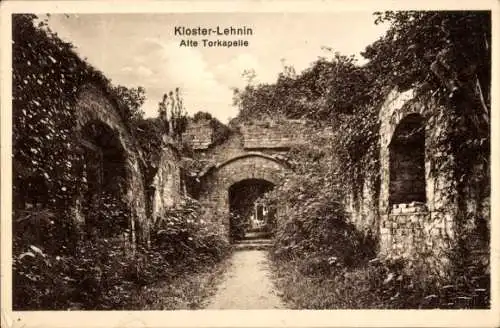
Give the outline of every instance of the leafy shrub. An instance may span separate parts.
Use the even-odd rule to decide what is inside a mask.
[[[13,260],[13,302],[15,310],[108,309],[124,309],[135,303],[131,298],[142,287],[156,283],[161,280],[167,281],[191,272],[195,272],[219,262],[228,254],[229,245],[213,224],[198,217],[199,205],[193,200],[187,198],[183,204],[169,210],[157,222],[152,246],[148,248],[142,246],[132,249],[127,235],[123,235],[110,238],[96,238],[80,241],[74,249],[68,250],[64,242],[57,239],[57,226],[53,222],[55,214],[49,211],[37,209],[20,217],[17,228],[26,229],[23,234],[15,234]],[[52,243],[38,236],[38,232],[58,241]]]
[[[401,261],[390,261],[382,262],[376,259],[355,268],[337,265],[336,271],[323,272],[319,275],[317,270],[303,270],[320,261],[304,258],[291,261],[276,261],[275,275],[278,288],[284,291],[283,299],[293,308],[304,309],[427,309],[436,308],[449,309],[472,308],[489,308],[490,290],[489,276],[484,274],[484,267],[476,263],[466,267],[466,272],[455,272],[443,279],[438,279],[434,276],[426,275],[425,268],[416,267],[409,269],[409,264]]]
[[[220,235],[217,225],[199,216],[201,208],[198,202],[188,197],[175,206],[166,210],[161,217],[157,219],[154,229],[154,235],[152,239],[153,244],[163,251],[167,258],[179,260],[183,259],[194,262],[201,261],[217,261],[223,258],[227,253],[229,244],[225,238]]]
[[[127,202],[119,196],[116,196],[104,191],[100,195],[98,204],[93,204],[92,208],[85,208],[85,213],[87,213],[85,227],[88,231],[89,237],[98,238],[103,237],[107,238],[115,236],[122,233],[129,228],[129,223],[130,211]]]
[[[123,252],[122,245],[114,244],[105,239],[100,241],[80,245],[78,255],[56,255],[43,252],[42,248],[30,245],[27,251],[20,254],[16,254],[13,259],[14,283],[13,295],[14,299],[14,309],[27,310],[39,309],[50,310],[74,308],[85,309],[95,309],[103,307],[110,303],[117,303],[116,299],[109,296],[113,288],[117,288],[131,282],[123,279],[125,272],[133,261],[127,260],[128,255]]]
[[[77,237],[75,233],[75,228],[72,222],[65,212],[47,208],[30,208],[32,209],[20,210],[15,211],[13,217],[13,250],[20,250],[23,245],[44,245],[46,250],[66,253],[73,251],[76,246],[77,241]]]
[[[85,219],[85,224],[77,225],[73,206],[86,187],[82,173],[83,154],[76,130],[75,104],[80,88],[87,83],[97,83],[117,106],[118,113],[133,137],[139,136],[138,144],[145,151],[148,164],[154,162],[164,129],[159,120],[142,120],[141,106],[144,101],[144,89],[114,88],[105,76],[78,57],[71,44],[63,41],[34,15],[16,14],[13,18],[13,194],[14,201],[13,226],[13,304],[15,310],[116,309],[128,307],[134,291],[143,286],[195,270],[204,265],[217,262],[227,254],[227,243],[213,226],[203,223],[188,205],[171,211],[158,223],[162,229],[151,248],[134,248],[128,237],[123,234],[129,223],[130,214],[120,194],[98,194],[99,202],[80,204],[89,214]],[[154,175],[154,164],[146,168],[147,179]],[[79,229],[86,229],[87,237]]]
[[[344,202],[345,192],[339,173],[334,151],[330,151],[329,144],[325,142],[318,142],[314,139],[308,145],[297,147],[292,150],[290,155],[294,171],[289,173],[284,177],[283,182],[266,195],[266,200],[271,204],[279,204],[275,223],[273,255],[279,260],[292,260],[296,258],[307,258],[310,263],[310,267],[317,267],[321,271],[333,270],[338,264],[350,266],[367,260],[373,257],[377,249],[375,240],[368,234],[361,233],[349,220],[349,215],[345,210],[346,206]]]
[[[229,217],[230,227],[230,235],[231,239],[241,239],[245,236],[245,231],[249,228],[249,224],[245,218],[235,213],[230,213],[230,219]]]

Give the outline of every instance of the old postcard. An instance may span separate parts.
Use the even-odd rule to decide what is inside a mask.
[[[498,138],[498,63],[498,1],[463,3],[440,1],[425,4],[327,1],[110,2],[9,1],[2,3],[2,105],[1,109],[2,193],[2,324],[8,327],[46,327],[281,326],[285,327],[340,326],[498,326],[498,207],[494,201],[498,184],[498,147],[492,142]]]

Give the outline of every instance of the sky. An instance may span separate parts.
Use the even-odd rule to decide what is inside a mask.
[[[283,61],[300,72],[310,66],[318,57],[331,55],[322,48],[327,47],[346,55],[356,55],[362,65],[363,60],[359,53],[385,33],[387,26],[374,25],[374,17],[371,12],[357,11],[353,12],[303,13],[192,13],[124,14],[91,14],[49,15],[48,24],[62,39],[73,43],[77,52],[92,65],[103,72],[113,83],[130,87],[143,86],[146,91],[146,101],[143,107],[146,117],[156,117],[158,105],[164,94],[179,87],[188,113],[193,114],[199,111],[207,111],[224,123],[238,114],[238,109],[233,106],[233,88],[243,88],[247,81],[241,76],[245,69],[253,69],[256,74],[255,82],[273,83],[283,68]],[[240,36],[211,36],[207,37],[174,35],[175,26],[211,28],[247,27],[252,29],[252,35]],[[219,48],[202,47],[200,40],[205,38],[211,40],[246,40],[249,47]],[[199,40],[199,47],[183,47],[179,44],[184,40]]]

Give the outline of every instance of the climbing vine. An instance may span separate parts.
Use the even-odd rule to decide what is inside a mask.
[[[290,152],[289,159],[294,164],[294,170],[282,185],[278,186],[272,199],[288,205],[292,210],[286,211],[278,225],[278,243],[292,247],[299,254],[306,254],[308,250],[326,247],[318,236],[304,232],[304,226],[316,221],[319,226],[333,219],[326,213],[334,213],[340,223],[346,216],[340,210],[347,201],[348,192],[360,195],[364,180],[371,179],[377,191],[380,176],[379,111],[390,91],[396,89],[400,92],[413,88],[418,96],[416,100],[422,102],[427,109],[426,117],[436,117],[433,126],[443,126],[449,131],[440,139],[441,145],[432,145],[435,152],[446,150],[457,161],[452,165],[437,165],[436,170],[450,170],[458,184],[459,194],[463,192],[480,158],[484,166],[488,166],[489,156],[490,78],[491,56],[490,52],[491,18],[488,12],[460,12],[407,11],[375,13],[375,23],[385,22],[390,24],[387,33],[374,43],[367,46],[362,55],[369,61],[361,67],[353,57],[333,52],[329,58],[319,58],[309,68],[297,75],[293,69],[286,69],[273,84],[250,84],[242,90],[236,90],[234,100],[240,109],[239,121],[278,117],[307,119],[322,133],[312,134],[304,147],[297,147]],[[442,161],[450,161],[450,156],[442,156]],[[335,210],[331,209],[334,202],[339,207]],[[299,239],[305,244],[298,248]]]
[[[270,203],[279,203],[282,207],[278,216],[273,255],[281,274],[289,279],[288,288],[292,298],[314,308],[338,306],[347,300],[348,307],[368,299],[367,294],[381,296],[382,307],[487,307],[489,302],[489,256],[470,256],[471,249],[488,250],[488,204],[479,204],[471,213],[464,196],[489,200],[490,122],[491,16],[489,12],[390,11],[375,14],[375,23],[386,22],[390,25],[386,34],[365,49],[362,55],[369,61],[361,67],[351,58],[334,53],[329,59],[321,58],[300,74],[296,74],[290,69],[285,70],[274,84],[249,85],[243,90],[235,91],[235,103],[240,106],[241,120],[269,117],[303,118],[318,126],[317,133],[311,134],[305,144],[294,148],[288,155],[294,170],[266,197]],[[455,226],[458,237],[455,245],[438,258],[449,259],[452,264],[447,273],[431,271],[437,267],[430,264],[434,259],[430,252],[422,251],[422,258],[412,258],[395,269],[386,263],[377,264],[382,271],[374,274],[366,261],[377,244],[369,234],[360,234],[348,224],[349,213],[345,212],[349,193],[363,197],[361,191],[365,179],[372,179],[376,194],[380,177],[379,112],[383,103],[391,91],[396,89],[400,93],[413,88],[417,97],[404,106],[422,105],[426,124],[434,134],[426,148],[427,156],[433,158],[431,172],[446,176],[451,181],[448,192],[459,206]],[[339,296],[338,289],[361,290],[359,297]],[[326,281],[334,281],[334,292],[324,291]],[[367,280],[353,287],[360,273],[367,274]],[[312,294],[307,294],[314,281],[318,281],[318,286]],[[349,267],[353,263],[362,266],[362,270]],[[372,281],[384,282],[369,287]]]
[[[15,217],[14,230],[23,226],[15,223],[25,217],[21,211],[36,207],[51,209],[53,220],[41,220],[54,225],[40,225],[41,229],[48,228],[48,240],[64,243],[71,236],[69,224],[70,220],[64,219],[70,214],[60,210],[68,208],[76,193],[79,182],[78,168],[83,156],[78,149],[73,129],[75,119],[74,106],[79,85],[88,79],[102,80],[101,75],[77,58],[72,49],[72,45],[59,39],[41,22],[35,27],[35,15],[13,15],[13,131],[13,159],[14,171],[13,182],[14,206],[22,216]]]
[[[379,147],[378,143],[379,123],[378,112],[389,91],[395,88],[401,91],[414,88],[421,94],[433,94],[434,101],[446,108],[442,115],[453,122],[455,152],[467,154],[460,157],[463,162],[474,155],[489,154],[490,74],[491,58],[490,50],[491,28],[489,12],[444,12],[422,11],[375,13],[375,23],[388,22],[390,26],[386,34],[374,43],[367,46],[362,54],[369,62],[359,67],[354,58],[335,53],[329,58],[321,58],[300,74],[290,73],[295,71],[289,69],[281,73],[274,84],[249,85],[243,90],[235,90],[235,103],[240,109],[239,120],[248,120],[269,117],[305,118],[333,128],[334,151],[340,162],[346,185],[354,185],[367,174],[376,177],[379,173]],[[465,163],[458,163],[457,167],[471,167]],[[466,172],[462,172],[462,179]]]
[[[136,235],[134,240],[132,224],[138,221],[130,212],[133,207],[123,188],[132,174],[126,166],[126,151],[111,126],[90,121],[82,129],[78,129],[76,108],[81,88],[88,84],[97,85],[116,109],[131,143],[140,165],[146,164],[145,179],[152,179],[156,158],[161,152],[163,134],[167,132],[166,122],[177,140],[183,134],[186,115],[179,91],[169,94],[171,120],[145,119],[141,108],[145,100],[145,91],[142,87],[130,88],[114,85],[100,72],[78,57],[71,43],[64,42],[34,15],[13,15],[13,137],[13,305],[16,310],[53,309],[117,309],[130,307],[133,294],[144,292],[142,287],[160,279],[172,279],[214,264],[227,254],[227,244],[214,225],[200,218],[199,207],[192,199],[182,199],[176,207],[163,214],[154,228],[151,248],[145,248],[146,243],[141,243],[145,226],[135,226]],[[138,167],[137,177],[144,171],[144,167]],[[182,220],[189,215],[189,221]]]
[[[46,22],[40,20],[34,15],[13,15],[13,163],[15,168],[13,180],[14,206],[21,211],[29,211],[33,207],[47,208],[55,212],[56,221],[53,227],[58,227],[60,236],[73,236],[73,227],[68,226],[75,220],[66,219],[73,214],[68,212],[81,191],[82,181],[83,150],[80,145],[79,136],[75,133],[76,119],[75,107],[80,87],[91,82],[99,85],[107,96],[114,102],[121,118],[131,132],[132,122],[144,100],[144,90],[140,88],[129,90],[123,87],[113,87],[110,81],[100,72],[78,57],[71,43],[63,41],[51,31]],[[56,243],[64,243],[64,238],[48,238]],[[126,93],[135,97],[128,101]],[[130,106],[135,101],[139,106]]]

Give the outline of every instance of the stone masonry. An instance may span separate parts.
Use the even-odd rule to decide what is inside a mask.
[[[453,176],[454,168],[454,156],[443,141],[449,129],[443,115],[447,109],[435,103],[432,97],[417,96],[413,90],[401,92],[393,90],[387,97],[379,112],[380,124],[380,179],[368,176],[351,196],[346,205],[353,222],[360,230],[378,237],[380,257],[392,258],[423,258],[434,267],[447,266],[447,255],[455,243],[457,233],[462,233],[455,222],[460,206]],[[246,179],[260,179],[276,184],[287,169],[283,156],[292,145],[301,143],[309,131],[304,123],[296,121],[275,122],[255,122],[238,126],[224,143],[213,147],[209,145],[198,152],[198,158],[209,163],[199,176],[201,188],[199,199],[205,208],[206,214],[221,223],[221,228],[227,229],[229,210],[228,191],[231,185]],[[465,196],[466,206],[471,214],[484,216],[489,223],[489,195],[481,187],[481,173],[471,178],[471,191]],[[202,129],[197,129],[200,134],[205,133]],[[199,135],[195,140],[204,140]],[[478,173],[482,170],[478,165]]]
[[[80,132],[82,140],[86,139],[85,132],[88,125],[95,122],[111,132],[113,138],[117,140],[117,146],[124,154],[123,163],[117,163],[124,167],[126,183],[121,196],[127,206],[130,214],[128,240],[134,244],[138,240],[149,244],[150,232],[154,220],[165,207],[172,206],[181,195],[179,157],[176,150],[169,146],[163,147],[157,167],[157,171],[150,185],[145,186],[145,162],[133,136],[130,132],[118,113],[117,104],[96,84],[89,84],[81,87],[76,107],[77,119],[76,129]],[[86,224],[87,216],[91,213],[86,213],[81,204],[86,200],[81,197],[75,201],[74,211],[75,219],[81,226]],[[97,152],[104,152],[109,151],[108,141],[104,140],[102,145],[89,145]],[[107,164],[102,162],[93,164],[97,166]]]
[[[468,190],[465,195],[458,195],[453,174],[455,169],[454,155],[445,141],[449,129],[443,114],[449,109],[437,104],[429,95],[417,96],[413,90],[401,91],[393,90],[387,97],[379,112],[380,126],[379,136],[380,144],[380,177],[366,176],[357,189],[353,189],[346,204],[352,220],[359,230],[377,237],[379,241],[379,252],[381,257],[390,258],[424,259],[431,267],[442,268],[448,264],[448,255],[456,243],[458,235],[462,237],[478,225],[474,220],[478,217],[486,220],[487,230],[490,227],[489,169],[479,162],[477,168],[467,181]],[[462,226],[457,223],[458,213],[464,204],[466,209],[466,221]],[[471,251],[483,255],[488,253],[484,245]]]
[[[239,182],[251,179],[263,180],[275,185],[281,180],[283,174],[287,169],[287,164],[282,155],[293,145],[302,142],[301,134],[306,128],[303,122],[297,121],[286,121],[277,123],[267,122],[255,122],[238,126],[224,143],[198,152],[199,159],[209,162],[206,169],[202,171],[199,177],[201,189],[199,199],[205,211],[205,215],[221,223],[221,228],[228,232],[229,222],[229,188]],[[200,136],[192,139],[199,140],[204,138]]]
[[[157,171],[149,188],[150,196],[152,200],[151,217],[154,222],[163,214],[165,210],[172,207],[176,204],[178,204],[182,196],[181,170],[179,164],[180,160],[180,156],[176,148],[170,144],[163,147],[159,162],[157,166]]]
[[[448,130],[447,123],[441,115],[448,109],[436,104],[432,98],[417,97],[413,90],[402,92],[393,90],[380,110],[380,151],[381,173],[379,205],[380,225],[380,251],[384,256],[413,258],[417,255],[427,254],[426,261],[435,261],[437,266],[446,265],[447,259],[446,255],[455,242],[457,235],[463,233],[457,225],[456,220],[459,208],[459,200],[453,175],[454,165],[454,156],[446,145],[439,141],[444,140]],[[402,132],[404,126],[413,126],[413,132],[406,135]],[[465,195],[472,202],[482,202],[482,199],[472,200],[473,195]],[[407,139],[407,144],[395,145],[402,139]],[[417,132],[419,124],[422,129]],[[486,219],[490,220],[488,212]]]
[[[126,155],[125,163],[124,163],[127,173],[127,179],[124,196],[129,207],[131,215],[130,227],[132,236],[139,226],[145,227],[142,230],[144,234],[142,237],[147,239],[148,224],[146,216],[145,205],[145,198],[143,178],[143,174],[141,168],[141,163],[142,159],[137,149],[133,139],[119,115],[116,108],[116,104],[100,89],[98,85],[86,85],[81,88],[78,99],[76,108],[77,118],[77,129],[81,129],[87,124],[92,121],[100,122],[107,126],[109,126],[117,137]],[[76,215],[80,222],[85,222],[86,213],[81,213],[78,209],[79,215]]]
[[[221,228],[228,232],[229,222],[229,188],[235,184],[242,181],[252,179],[263,180],[271,183],[275,185],[279,182],[286,168],[286,163],[274,157],[260,153],[253,152],[238,156],[217,165],[201,177],[202,188],[199,199],[205,211],[206,216],[221,223]]]

